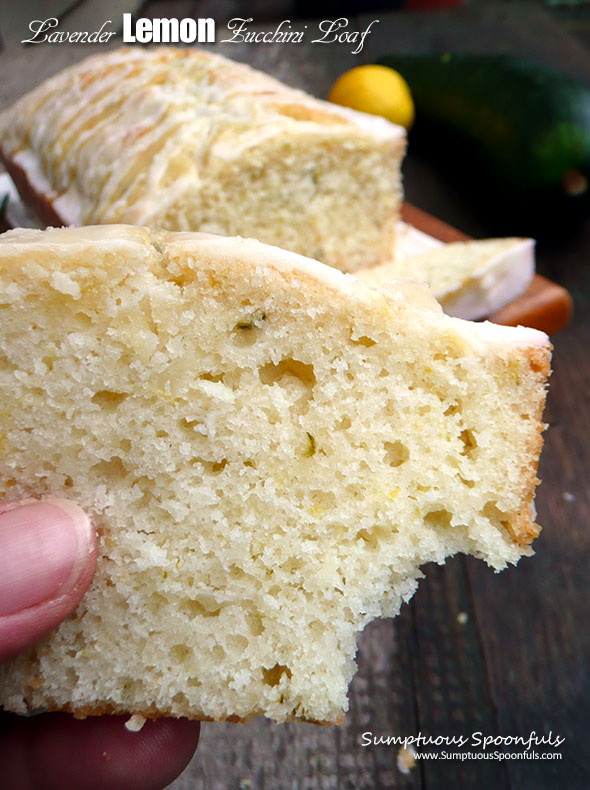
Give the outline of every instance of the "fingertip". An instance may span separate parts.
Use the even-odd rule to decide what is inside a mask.
[[[78,790],[161,790],[173,781],[184,769],[192,757],[197,746],[200,728],[199,723],[183,719],[170,719],[148,720],[139,732],[129,732],[124,725],[128,717],[93,717],[83,720],[77,720],[66,714],[44,714],[33,718],[9,717],[13,725],[2,733],[8,736],[0,738],[0,760],[12,784],[4,785],[9,790],[60,790],[65,787],[74,787]]]
[[[87,515],[76,503],[65,500],[50,498],[42,500],[23,500],[19,502],[5,502],[0,505],[0,660],[11,658],[50,631],[74,610],[89,586],[96,567],[97,543],[95,531]]]

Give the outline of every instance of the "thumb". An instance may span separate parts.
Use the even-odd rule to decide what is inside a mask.
[[[74,609],[89,586],[96,564],[96,538],[88,517],[79,506],[67,500],[49,498],[42,500],[31,499],[0,504],[0,661],[11,658],[57,626]]]

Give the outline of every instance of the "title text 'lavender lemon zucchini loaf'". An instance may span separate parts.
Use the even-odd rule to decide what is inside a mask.
[[[546,335],[534,330],[472,323],[445,316],[425,288],[415,283],[392,283],[384,293],[321,263],[251,240],[115,226],[12,232],[0,236],[0,485],[3,498],[66,496],[87,509],[99,534],[100,554],[96,576],[76,613],[30,651],[0,669],[0,703],[9,710],[66,709],[80,716],[111,712],[242,720],[263,714],[279,722],[294,718],[323,722],[343,720],[359,631],[376,616],[393,616],[414,591],[422,564],[465,551],[499,569],[531,553],[530,543],[537,534],[533,504],[550,349]]]
[[[288,87],[262,72],[200,49],[151,48],[135,47],[91,56],[42,83],[0,116],[0,146],[2,158],[27,204],[35,208],[46,225],[83,225],[120,222],[161,227],[176,231],[200,231],[252,237],[310,256],[341,269],[353,270],[392,259],[396,224],[401,200],[400,163],[405,147],[405,130],[379,118],[330,104]]]

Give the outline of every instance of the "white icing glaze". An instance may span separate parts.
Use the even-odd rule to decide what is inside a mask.
[[[522,239],[519,243],[492,257],[487,263],[486,267],[480,271],[463,287],[449,293],[436,294],[448,315],[471,320],[480,319],[493,313],[512,301],[524,292],[532,280],[535,270],[534,242],[530,239]]]
[[[548,347],[550,344],[547,334],[539,330],[527,327],[521,326],[514,327],[497,324],[487,321],[481,322],[465,322],[461,319],[453,319],[469,327],[478,337],[482,341],[494,344],[510,345],[518,347]]]

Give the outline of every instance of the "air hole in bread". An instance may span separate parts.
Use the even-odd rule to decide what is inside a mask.
[[[338,500],[336,496],[333,492],[316,489],[309,492],[313,499],[312,515],[321,516],[338,505]]]
[[[228,464],[228,459],[222,459],[218,461],[212,461],[195,456],[190,459],[190,464],[193,466],[201,466],[204,472],[210,474],[219,474]]]
[[[474,433],[468,429],[464,429],[460,434],[460,439],[463,444],[463,448],[461,451],[461,455],[469,456],[478,445]]]
[[[316,382],[315,373],[313,365],[307,365],[299,360],[289,357],[283,359],[276,365],[272,361],[260,368],[259,373],[261,383],[270,385],[279,384],[283,387],[288,387],[297,381],[304,385],[308,390],[312,389]]]
[[[222,373],[216,374],[210,372],[206,372],[199,375],[199,379],[202,380],[209,381],[217,383],[218,382],[223,382],[224,376]]]
[[[361,529],[357,534],[357,538],[362,540],[373,549],[377,549],[381,547],[382,542],[398,531],[393,528],[387,528],[381,525],[377,525],[369,529]]]
[[[240,319],[232,329],[232,339],[235,344],[244,346],[253,345],[257,340],[260,335],[260,331],[263,327],[267,317],[264,311],[259,311],[245,316]]]
[[[399,467],[409,459],[410,455],[409,448],[400,441],[389,442],[385,441],[383,445],[385,450],[385,461],[392,467]]]
[[[376,341],[369,337],[364,335],[357,338],[351,336],[351,343],[357,345],[361,345],[367,347],[371,347],[376,345]]]
[[[184,644],[176,644],[170,648],[170,653],[173,659],[178,661],[184,663],[193,656],[193,651],[189,647]],[[179,694],[183,694],[180,691]]]
[[[264,626],[262,618],[258,612],[249,612],[246,616],[246,621],[249,627],[250,631],[253,636],[258,636],[262,634],[264,630]]]
[[[168,281],[176,285],[182,289],[193,282],[194,282],[195,278],[195,274],[192,270],[188,270],[175,275],[167,277]]]
[[[283,675],[285,675],[289,680],[292,676],[292,673],[289,667],[277,663],[271,669],[262,668],[263,680],[264,683],[272,687],[277,686],[280,682]]]
[[[448,510],[441,508],[427,513],[424,517],[425,524],[431,527],[447,529],[451,526],[452,515]]]
[[[101,478],[114,481],[122,478],[127,475],[127,471],[121,458],[117,456],[113,456],[109,461],[101,461],[93,466],[90,471],[92,472]]]
[[[209,469],[210,468],[211,473],[216,474],[222,471],[226,467],[228,463],[228,459],[223,459],[220,461],[211,462]]]
[[[493,501],[488,501],[481,511],[482,515],[489,519],[493,526],[497,528],[508,529],[510,524],[508,515],[497,507],[497,502]]]
[[[96,392],[92,398],[92,402],[98,405],[104,410],[109,411],[116,409],[128,396],[128,394],[124,393],[106,390]]]
[[[93,322],[91,317],[86,313],[82,312],[78,312],[74,315],[80,325],[88,327],[92,325]]]
[[[186,417],[182,417],[178,423],[180,427],[185,429],[191,432],[198,431],[198,427],[204,424],[197,419],[190,419]]]
[[[197,617],[215,617],[219,615],[222,607],[220,603],[211,595],[207,593],[202,593],[193,599],[186,598],[181,601],[180,610],[186,612],[190,619]]]

